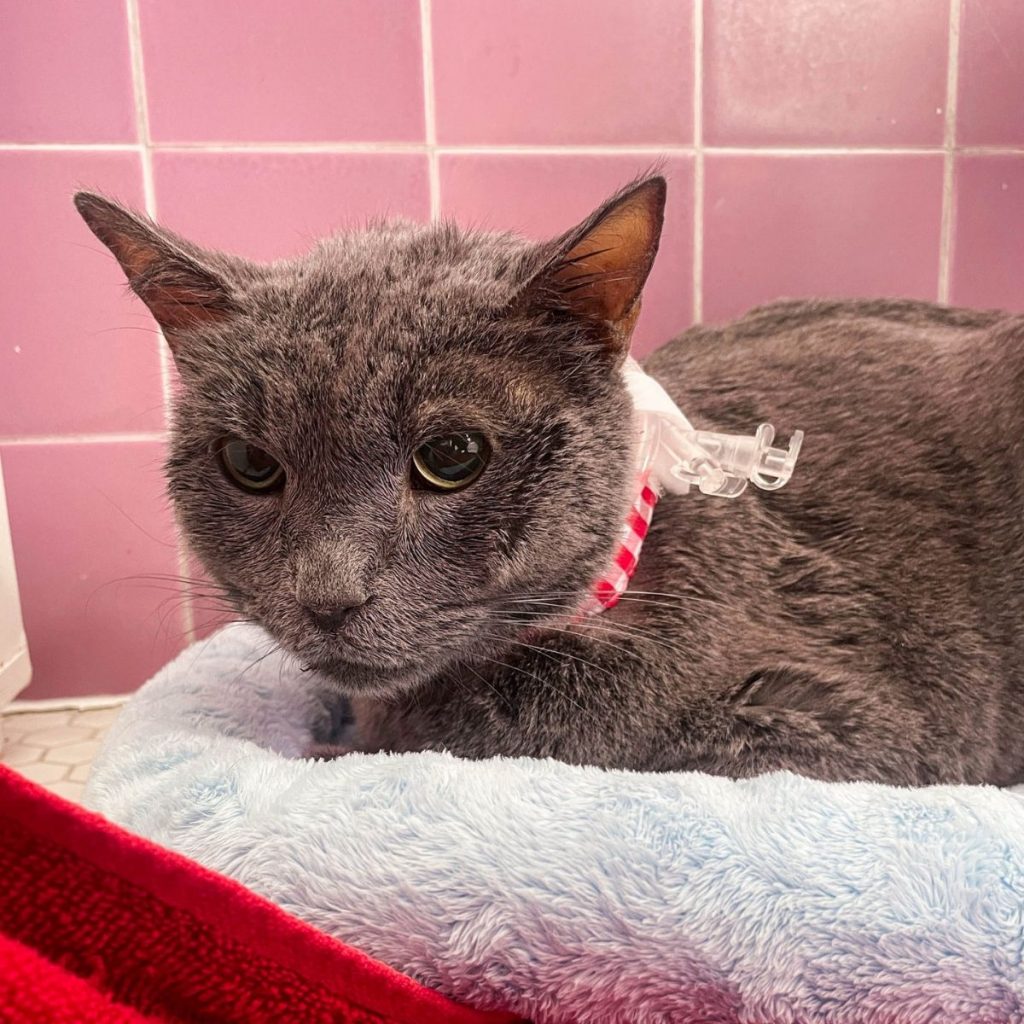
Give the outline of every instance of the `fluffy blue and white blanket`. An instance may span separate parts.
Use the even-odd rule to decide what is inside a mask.
[[[537,1022],[606,1022],[1006,1024],[1024,1021],[1024,798],[997,789],[956,787],[905,790],[866,784],[823,784],[782,773],[740,783],[698,774],[646,775],[523,759],[464,762],[443,754],[348,756],[331,762],[300,760],[299,754],[327,713],[293,663],[270,650],[267,636],[251,627],[232,627],[180,655],[130,701],[109,734],[87,788],[87,803],[120,824],[239,880],[303,919],[465,1003],[515,1011]]]

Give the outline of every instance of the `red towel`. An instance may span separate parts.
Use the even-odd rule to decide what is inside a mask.
[[[310,927],[241,886],[51,794],[0,765],[0,1020],[7,1024],[116,1024],[147,1021],[258,1024],[337,1022],[341,1024],[508,1024],[515,1018],[460,1007],[388,967]]]

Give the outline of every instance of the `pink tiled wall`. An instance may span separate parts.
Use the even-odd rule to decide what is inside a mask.
[[[315,235],[388,213],[423,219],[444,214],[541,236],[561,231],[631,176],[661,159],[672,182],[667,228],[636,341],[642,354],[697,319],[722,319],[777,296],[893,294],[1024,310],[1024,7],[1018,0],[537,0],[113,0],[4,2],[0,45],[0,184],[6,253],[0,285],[0,437],[26,621],[36,670],[29,697],[131,690],[190,637],[210,612],[172,580],[188,564],[175,539],[161,480],[169,369],[151,319],[125,292],[117,266],[75,217],[68,198],[76,186],[95,187],[124,198],[201,241],[262,259],[299,251]]]

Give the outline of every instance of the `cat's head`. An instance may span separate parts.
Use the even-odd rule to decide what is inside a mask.
[[[528,622],[548,621],[574,609],[608,561],[631,497],[632,451],[629,402],[619,374],[659,240],[665,196],[664,180],[655,176],[630,186],[555,241],[539,244],[512,235],[465,232],[450,225],[388,224],[328,239],[302,257],[263,266],[200,248],[99,196],[80,192],[74,202],[92,230],[115,254],[136,294],[149,306],[169,342],[180,376],[167,470],[175,512],[192,549],[245,615],[261,623],[282,645],[350,691],[385,693],[414,685],[455,663],[494,658]]]

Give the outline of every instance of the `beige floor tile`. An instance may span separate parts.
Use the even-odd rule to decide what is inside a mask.
[[[100,739],[90,739],[85,741],[52,747],[45,752],[43,761],[65,765],[75,765],[90,764],[98,751],[100,746]]]
[[[43,748],[30,746],[8,741],[0,751],[0,763],[16,767],[26,765],[40,760],[45,752]]]
[[[34,782],[46,785],[60,781],[64,779],[68,770],[67,766],[50,763],[41,762],[23,766],[18,769],[24,776]]]
[[[38,730],[70,724],[74,712],[55,711],[46,712],[8,713],[4,715],[4,729],[12,734]]]
[[[48,785],[47,789],[53,793],[68,800],[80,803],[84,788],[83,784],[77,782],[67,781],[60,781]]]
[[[121,706],[88,709],[82,712],[36,712],[4,715],[2,720],[4,745],[0,750],[0,764],[8,764],[33,781],[43,785],[53,792],[69,800],[80,802],[93,760],[101,745],[105,733],[120,712]]]
[[[51,748],[93,739],[94,731],[88,728],[66,725],[54,728],[23,733],[19,741],[28,745]]]
[[[115,707],[91,709],[79,712],[74,716],[73,725],[94,728],[107,728],[114,722],[123,709],[120,705]]]

